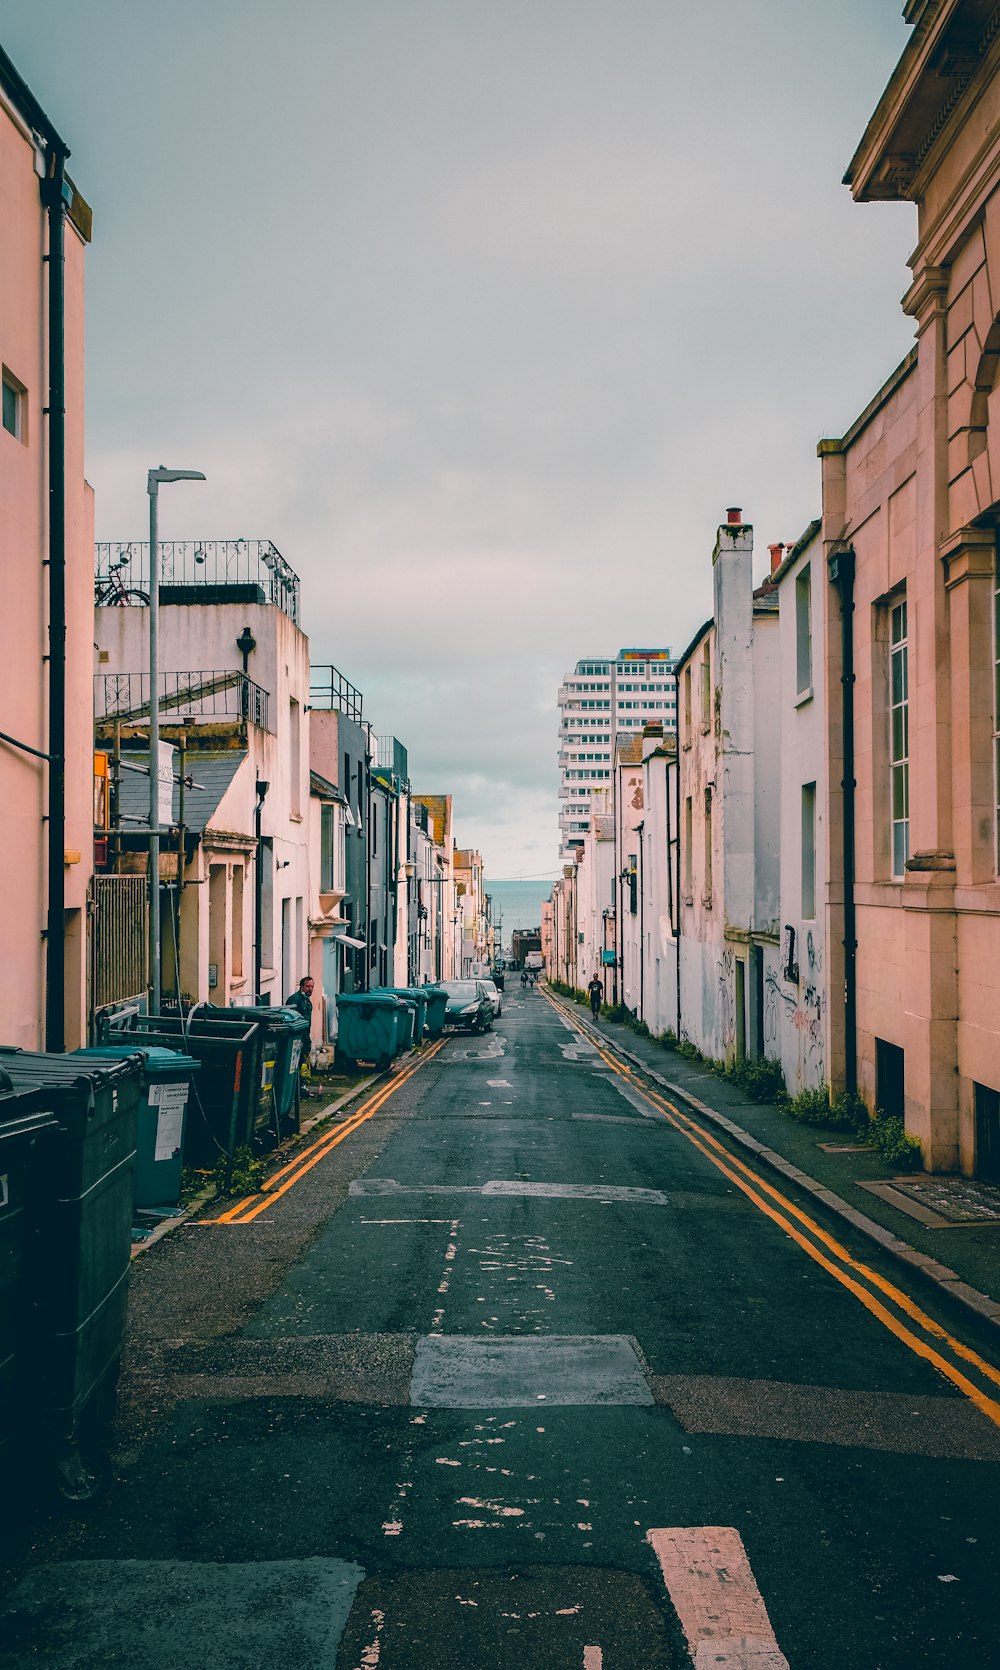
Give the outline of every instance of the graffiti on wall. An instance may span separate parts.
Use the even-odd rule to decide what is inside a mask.
[[[821,982],[823,963],[822,951],[810,930],[806,937],[806,953],[803,985],[800,992],[794,994],[783,988],[775,971],[768,968],[765,981],[765,1040],[776,1041],[781,1013],[794,1030],[798,1040],[799,1078],[803,1085],[817,1085],[825,1081],[825,1031],[826,999]]]

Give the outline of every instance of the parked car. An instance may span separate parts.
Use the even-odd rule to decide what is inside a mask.
[[[480,983],[485,987],[487,995],[493,1007],[493,1018],[496,1019],[500,1017],[502,1010],[502,999],[499,987],[502,982],[498,983],[495,978],[483,978]]]
[[[442,983],[448,995],[445,1017],[445,1028],[466,1029],[472,1032],[485,1032],[492,1028],[494,1017],[494,1006],[487,992],[486,984],[480,979]]]

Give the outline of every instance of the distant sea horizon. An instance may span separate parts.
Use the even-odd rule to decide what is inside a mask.
[[[494,921],[499,911],[501,922],[501,931],[505,946],[509,946],[511,932],[517,928],[528,929],[541,927],[541,903],[550,896],[554,879],[532,879],[504,878],[493,880],[487,877],[484,889],[493,899]]]

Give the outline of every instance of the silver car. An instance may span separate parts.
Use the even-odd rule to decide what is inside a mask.
[[[493,1018],[498,1020],[502,1011],[502,995],[493,978],[481,978],[478,982],[484,989],[493,1009]]]

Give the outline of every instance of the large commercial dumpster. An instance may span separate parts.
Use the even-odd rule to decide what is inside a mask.
[[[436,986],[420,987],[421,994],[425,997],[427,1005],[426,1018],[426,1031],[429,1038],[436,1039],[442,1036],[444,1032],[448,993],[444,988]]]
[[[31,1396],[43,1438],[52,1442],[66,1495],[91,1495],[94,1484],[81,1463],[76,1444],[84,1415],[99,1420],[112,1409],[123,1340],[131,1250],[132,1182],[142,1062],[137,1056],[86,1062],[78,1057],[1,1049],[0,1062],[16,1090],[38,1092],[36,1103],[54,1115],[56,1125],[42,1202],[44,1223],[37,1247],[38,1273],[33,1285],[37,1332],[30,1368]]]
[[[377,992],[357,994],[339,994],[337,1000],[338,1025],[337,1052],[348,1064],[364,1061],[386,1068],[400,1051],[408,1034],[414,1006],[404,1004],[394,996]]]
[[[284,1134],[298,1130],[300,1119],[300,1085],[299,1068],[309,1046],[309,1021],[295,1007],[235,1006],[228,1008],[205,1005],[199,1012],[208,1018],[237,1019],[258,1023],[261,1034],[261,1057],[260,1090],[256,1125],[258,1136],[262,1141],[270,1130],[277,1140]]]
[[[192,1078],[199,1070],[199,1064],[191,1055],[145,1042],[110,1042],[73,1052],[77,1058],[102,1059],[138,1054],[142,1060],[142,1094],[138,1109],[136,1157],[134,1171],[134,1205],[141,1208],[175,1204],[180,1200],[184,1134]]]
[[[184,1132],[183,1159],[184,1165],[211,1171],[223,1155],[231,1157],[242,1146],[257,1145],[260,1069],[260,1029],[256,1023],[238,1019],[205,1018],[201,1008],[190,1016],[170,1015],[153,1016],[129,1015],[121,1029],[107,1031],[107,1039],[114,1042],[135,1042],[138,1046],[155,1045],[175,1049],[194,1058],[200,1069],[194,1081]]]

